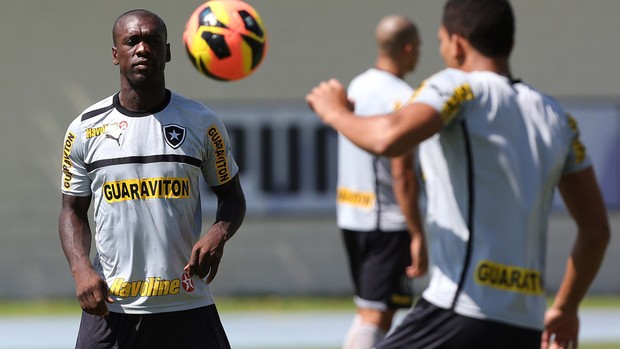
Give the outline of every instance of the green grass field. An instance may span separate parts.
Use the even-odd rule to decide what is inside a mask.
[[[259,297],[224,297],[215,299],[219,312],[241,312],[246,311],[269,312],[322,311],[330,311],[349,310],[353,311],[354,307],[351,297],[290,297],[263,296]],[[81,313],[76,299],[34,300],[18,300],[0,299],[0,316],[12,316],[53,315],[64,314],[68,315]],[[620,295],[616,296],[596,296],[588,297],[582,302],[582,307],[591,308],[620,308]]]
[[[351,297],[341,298],[310,298],[266,297],[235,297],[233,298],[215,298],[219,312],[242,312],[246,311],[267,312],[323,311],[330,310],[349,310],[353,311],[354,307]],[[45,315],[65,315],[80,314],[80,309],[76,299],[34,300],[12,300],[2,299],[0,302],[0,316],[22,316]]]
[[[216,303],[221,313],[248,312],[304,312],[339,311],[354,311],[354,306],[351,297],[308,298],[294,297],[273,297],[250,297],[216,298]],[[81,312],[77,301],[73,299],[47,300],[5,300],[0,300],[0,317],[48,315],[77,315]],[[615,308],[620,309],[620,296],[593,296],[585,299],[582,305],[585,308]],[[579,349],[620,349],[620,343],[582,343]],[[295,348],[299,349],[338,349],[336,348]]]

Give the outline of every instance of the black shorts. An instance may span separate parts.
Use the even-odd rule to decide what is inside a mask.
[[[342,229],[342,234],[347,252],[350,270],[354,285],[357,306],[382,310],[411,307],[413,300],[413,294],[411,286],[411,281],[406,275],[406,267],[411,265],[410,236],[407,231],[390,232],[374,231],[354,231]]]
[[[182,311],[151,314],[127,314],[110,312],[108,316],[104,317],[92,316],[83,311],[76,345],[76,349],[144,349],[149,348],[220,349],[229,349],[230,345],[214,304],[204,307]]]
[[[422,298],[391,334],[375,346],[375,349],[511,349],[540,349],[542,331],[519,327],[488,320],[475,319],[459,315],[450,310],[437,307],[431,304]]]

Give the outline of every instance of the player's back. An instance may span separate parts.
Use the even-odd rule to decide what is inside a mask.
[[[542,328],[542,316],[544,309],[544,262],[547,220],[555,187],[562,173],[580,166],[570,154],[575,134],[567,116],[558,103],[527,85],[491,72],[466,72],[448,68],[429,79],[421,88],[413,101],[429,104],[440,112],[445,126],[441,132],[421,144],[420,157],[427,187],[427,229],[433,261],[433,276],[425,297],[437,305],[449,307],[456,301],[455,311],[474,317],[486,317],[527,327]]]
[[[352,230],[365,231],[379,229],[387,231],[396,231],[406,229],[406,222],[395,197],[392,186],[391,163],[389,158],[375,156],[358,147],[340,134],[338,138],[338,185],[337,214],[339,227]],[[404,81],[391,73],[374,68],[370,68],[352,80],[348,89],[348,97],[354,101],[356,113],[365,117],[377,114],[390,113],[404,105],[411,96],[413,89]]]

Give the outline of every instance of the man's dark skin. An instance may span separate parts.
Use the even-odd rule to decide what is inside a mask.
[[[166,97],[165,76],[164,72],[166,63],[170,61],[170,46],[167,42],[167,31],[164,23],[156,16],[148,12],[133,12],[120,18],[114,25],[112,54],[113,64],[119,66],[121,87],[119,98],[121,105],[129,111],[146,111],[162,104]],[[92,196],[78,197],[63,194],[59,223],[59,232],[62,247],[70,265],[71,271],[76,283],[76,294],[82,309],[90,315],[107,316],[109,313],[106,303],[112,303],[107,284],[95,270],[90,260],[91,232],[88,219],[88,211]],[[223,253],[224,244],[236,231],[242,223],[245,213],[245,199],[237,175],[227,183],[211,188],[218,198],[216,221],[194,246],[185,270],[190,276],[197,275],[202,278],[208,275],[206,282],[211,282],[216,275]]]

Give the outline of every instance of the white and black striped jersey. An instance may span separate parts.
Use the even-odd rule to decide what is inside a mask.
[[[389,231],[400,231],[407,230],[407,224],[393,191],[391,162],[389,158],[376,156],[356,146],[340,133],[338,139],[337,221],[339,228],[358,231],[370,231],[374,230]],[[355,102],[355,114],[362,116],[367,116],[390,113],[403,106],[412,96],[413,90],[406,82],[391,73],[374,68],[371,68],[354,78],[348,86],[348,97]]]
[[[542,329],[545,306],[545,258],[548,217],[556,185],[563,174],[582,170],[592,165],[579,139],[577,125],[556,101],[525,84],[491,72],[465,72],[455,69],[445,69],[426,80],[416,92],[411,102],[427,104],[440,113],[444,126],[440,132],[419,145],[419,156],[425,180],[427,205],[426,225],[431,263],[431,281],[423,296],[434,305],[444,308],[452,308],[460,315],[494,320],[528,328]]]
[[[221,120],[209,109],[203,105],[167,90],[165,103],[147,112],[131,112],[120,106],[118,94],[109,97],[88,108],[70,124],[66,134],[63,149],[61,190],[63,194],[75,196],[93,196],[97,256],[94,265],[104,276],[115,302],[108,305],[111,311],[129,313],[154,313],[184,310],[213,304],[209,286],[199,277],[189,278],[183,269],[188,262],[192,247],[201,234],[202,216],[199,184],[203,177],[209,186],[217,186],[227,182],[236,175],[238,168],[231,154],[227,132]]]

